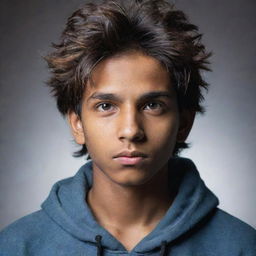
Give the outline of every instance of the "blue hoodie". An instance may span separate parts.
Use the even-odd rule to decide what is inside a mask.
[[[85,200],[86,194],[92,183],[92,161],[88,162],[82,166],[75,176],[58,182],[53,187],[48,197],[42,205],[42,209],[15,222],[9,226],[0,233],[0,256],[26,256],[30,255],[45,256],[139,256],[145,255],[150,256],[233,256],[256,256],[256,232],[253,228],[234,217],[217,208],[218,200],[214,194],[207,188],[201,179],[195,166],[190,160],[182,158],[172,158],[169,162],[169,180],[170,188],[176,189],[177,193],[175,200],[155,229],[143,239],[129,252],[124,247],[121,243],[106,230],[98,224]]]

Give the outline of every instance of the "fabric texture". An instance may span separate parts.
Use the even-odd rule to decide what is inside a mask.
[[[140,256],[144,255],[151,256],[231,256],[256,256],[256,231],[245,223],[218,208],[218,199],[205,185],[192,161],[188,159],[178,157],[169,159],[169,183],[171,188],[176,190],[177,194],[172,205],[152,232],[145,237],[129,252],[125,249],[123,245],[105,229],[98,224],[85,200],[87,192],[90,188],[92,183],[92,162],[90,161],[81,167],[75,176],[57,182],[53,187],[47,199],[43,202],[41,210],[24,217],[4,229],[0,234],[0,256],[60,256],[122,256],[127,255]]]

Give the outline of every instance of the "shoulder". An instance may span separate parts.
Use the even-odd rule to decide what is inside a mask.
[[[208,228],[206,229],[210,230],[213,240],[218,242],[219,245],[223,245],[223,251],[226,247],[230,250],[239,251],[242,253],[246,253],[246,255],[251,255],[256,256],[256,230],[252,227],[241,220],[226,212],[218,208],[217,209],[213,217],[207,224]]]
[[[44,225],[47,220],[48,223],[49,219],[48,216],[41,210],[35,212],[21,218],[17,220],[8,226],[0,232],[0,242],[3,238],[7,238],[9,235],[21,237],[28,237],[32,234],[36,232]]]
[[[218,220],[216,224],[220,227],[218,228],[222,227],[223,233],[226,229],[226,232],[231,232],[232,234],[235,230],[237,234],[242,234],[245,236],[251,236],[256,239],[256,230],[251,226],[234,216],[228,213],[223,210],[218,208],[215,216],[216,220]]]
[[[0,232],[0,246],[1,256],[9,255],[7,256],[16,255],[27,255],[27,248],[32,244],[40,243],[39,242],[40,239],[48,226],[51,225],[51,221],[47,215],[41,210],[36,212],[35,212],[24,217],[16,221],[8,226]],[[47,222],[47,227],[45,226]]]

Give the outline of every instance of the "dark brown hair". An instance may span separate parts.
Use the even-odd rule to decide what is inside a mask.
[[[99,3],[90,3],[75,11],[69,19],[63,32],[59,44],[53,44],[54,51],[45,57],[52,75],[48,82],[57,101],[57,107],[64,117],[70,111],[75,111],[80,117],[82,98],[89,76],[96,64],[103,59],[128,50],[137,49],[158,60],[166,67],[169,72],[177,93],[179,108],[203,113],[201,103],[203,99],[202,89],[207,89],[208,85],[201,76],[201,70],[209,70],[207,58],[211,55],[205,51],[205,47],[201,42],[201,35],[196,26],[190,23],[184,13],[165,0],[110,0]],[[187,143],[177,143],[174,150],[174,155],[178,154],[181,149],[188,147]],[[84,144],[80,150],[73,156],[82,156],[88,152]]]

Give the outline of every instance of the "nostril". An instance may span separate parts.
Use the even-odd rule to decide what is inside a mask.
[[[122,133],[119,137],[120,140],[126,140],[134,142],[141,142],[145,141],[146,137],[146,136],[143,130],[139,129],[141,130],[133,131],[134,132],[130,131],[125,133]]]
[[[145,138],[145,133],[141,130],[140,130],[135,134],[134,139],[134,140],[139,141],[143,141]]]

